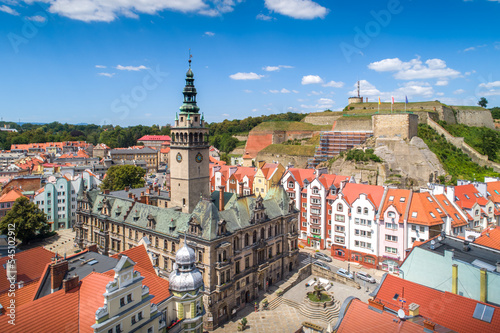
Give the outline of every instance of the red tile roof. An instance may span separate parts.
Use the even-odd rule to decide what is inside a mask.
[[[488,203],[488,199],[484,198],[479,191],[475,188],[473,184],[455,186],[455,196],[459,199],[455,202],[462,208],[471,209],[477,201],[480,206],[484,206]]]
[[[323,185],[327,190],[333,185],[334,186],[339,190],[341,186],[341,182],[345,181],[349,181],[351,177],[347,176],[338,175],[332,174],[323,174],[318,177],[318,179]]]
[[[448,216],[452,217],[451,227],[459,227],[468,225],[468,221],[462,216],[460,211],[458,211],[455,207],[448,199],[444,194],[440,194],[434,196],[441,206],[444,209]]]
[[[105,288],[108,283],[114,279],[114,270],[113,275],[109,276],[110,275],[93,272],[91,273],[83,279],[79,291],[80,295],[79,300],[79,321],[79,332],[93,332],[92,325],[95,324],[95,314],[99,307],[104,306],[104,300],[103,293],[105,292]]]
[[[489,199],[496,203],[500,203],[500,181],[496,181],[494,182],[490,182],[486,183],[487,185],[487,191],[489,194]]]
[[[313,181],[311,180],[315,178],[315,174],[316,170],[314,169],[291,168],[290,168],[288,170],[293,176],[300,186],[301,187],[305,186],[304,185],[304,180]]]
[[[500,227],[496,226],[493,226],[488,228],[483,231],[481,236],[475,239],[473,243],[485,246],[499,250],[500,250]]]
[[[396,316],[385,311],[380,312],[370,309],[368,304],[363,302],[358,299],[353,299],[346,311],[338,328],[337,333],[351,333],[355,332],[384,333],[388,332],[423,333],[423,327],[410,321],[403,321],[395,320]]]
[[[15,294],[15,302],[16,306],[20,306],[27,303],[32,301],[38,288],[39,284],[39,280],[35,280],[30,282],[26,284],[21,288],[16,289]],[[10,302],[11,297],[9,295],[9,289],[0,294],[0,303],[5,309]]]
[[[124,255],[128,257],[136,263],[136,268],[140,267],[147,271],[151,273],[156,274],[156,273],[153,267],[146,249],[143,245],[139,245],[124,251],[119,254],[112,255],[111,258],[119,259],[119,255]]]
[[[443,218],[447,215],[441,209],[439,205],[430,193],[426,192],[420,193],[413,193],[410,208],[408,219],[408,223],[430,226],[442,224],[444,223]],[[441,213],[437,210],[438,208],[441,212]]]
[[[160,153],[165,154],[170,152],[170,147],[166,147],[168,148],[164,148],[160,149]]]
[[[210,163],[214,163],[216,165],[226,165],[226,162],[224,161],[215,159],[213,156],[209,156],[209,159]]]
[[[138,141],[171,141],[171,137],[167,135],[146,135],[138,139]]]
[[[15,257],[17,268],[17,281],[23,281],[26,283],[39,279],[44,271],[47,264],[51,262],[51,258],[55,255],[54,253],[41,247],[36,247],[31,249],[17,253]],[[0,258],[0,292],[6,291],[9,287],[9,283],[6,276],[6,270],[3,266],[10,258],[7,256]]]
[[[51,147],[56,147],[61,149],[64,147],[76,147],[85,148],[89,146],[89,144],[84,141],[67,141],[65,142],[53,142],[41,143],[19,144],[12,144],[11,146],[11,150],[15,149],[28,150],[31,148],[40,148],[44,150]]]
[[[403,189],[395,189],[390,188],[387,191],[384,202],[383,202],[381,210],[382,214],[386,211],[389,206],[394,206],[396,210],[400,216],[400,222],[404,219],[404,215],[406,211],[410,198],[411,191]],[[401,199],[404,198],[404,201]]]
[[[494,308],[494,313],[490,324],[486,322],[472,317],[477,304],[482,302],[448,292],[444,292],[415,283],[387,274],[377,293],[375,298],[380,301],[387,307],[396,311],[401,307],[401,302],[393,300],[396,293],[405,300],[404,309],[407,313],[409,304],[415,303],[419,305],[419,314],[424,317],[438,324],[458,332],[500,332],[500,308],[487,303],[487,305]]]
[[[384,188],[382,186],[348,183],[343,187],[342,193],[346,201],[351,205],[358,198],[361,193],[366,194],[368,198],[375,206],[378,210],[384,192]]]
[[[13,189],[8,192],[4,194],[0,197],[0,203],[15,202],[18,198],[23,196],[22,192],[20,190],[16,189]]]

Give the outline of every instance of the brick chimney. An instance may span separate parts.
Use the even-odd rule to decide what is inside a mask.
[[[151,188],[147,188],[146,193],[148,195],[152,194],[151,193]]]
[[[79,276],[77,275],[73,275],[75,276],[63,280],[63,288],[65,292],[65,293],[77,287],[79,283]]]
[[[225,204],[224,199],[224,186],[219,186],[219,211],[223,211],[224,209]]]
[[[129,186],[125,186],[125,191],[128,192],[129,192],[130,188]]]
[[[244,182],[239,182],[239,189],[240,195],[238,196],[242,197],[244,196],[244,192],[243,194],[244,190],[243,191],[244,187]]]
[[[110,194],[110,190],[109,189],[105,189],[104,192],[105,195],[109,195]]]
[[[133,193],[131,192],[128,193],[128,198],[133,198]]]
[[[426,320],[424,320],[423,325],[424,323],[424,328],[429,330],[434,331],[435,327],[436,324],[430,321]]]
[[[415,303],[411,303],[408,308],[409,312],[409,316],[411,317],[418,316],[419,314],[419,305]]]
[[[54,292],[58,290],[68,270],[68,261],[64,260],[62,261],[52,263],[50,267],[51,279],[51,292]]]
[[[87,247],[88,251],[89,252],[93,252],[97,253],[98,251],[97,244],[92,244],[94,245],[90,245]]]
[[[368,302],[371,307],[381,311],[383,311],[385,307],[382,303],[375,300],[371,300],[371,298]]]

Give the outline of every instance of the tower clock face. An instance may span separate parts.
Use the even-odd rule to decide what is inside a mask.
[[[197,163],[201,163],[203,160],[203,155],[200,153],[198,153],[195,157],[195,159]]]
[[[182,160],[182,155],[179,153],[177,153],[176,158],[177,162],[179,162],[179,164]]]

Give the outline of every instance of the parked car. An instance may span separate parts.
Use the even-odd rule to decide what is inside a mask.
[[[366,281],[370,283],[376,283],[375,277],[374,279],[371,275],[370,275],[364,272],[360,272],[362,271],[356,273],[356,277],[362,280]]]
[[[320,267],[324,269],[331,270],[331,268],[329,266],[322,262],[318,261],[314,262],[313,264]]]
[[[316,252],[314,255],[314,258],[329,262],[332,262],[332,258],[327,255],[320,252]]]
[[[340,275],[350,279],[354,279],[354,278],[353,274],[342,268],[341,268],[336,272],[339,276]]]

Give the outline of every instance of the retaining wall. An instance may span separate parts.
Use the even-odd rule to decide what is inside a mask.
[[[360,289],[360,285],[356,282],[348,278],[347,278],[329,270],[322,268],[316,265],[311,265],[312,275],[318,276],[329,280],[333,280],[333,281],[342,283],[355,288]]]
[[[460,149],[472,159],[472,161],[482,166],[491,167],[496,172],[500,172],[500,164],[490,161],[486,155],[482,155],[473,148],[466,143],[465,142],[463,137],[455,137],[453,136],[441,126],[430,118],[428,118],[427,124],[436,131],[439,135],[443,135],[448,142],[452,144],[456,147]]]

